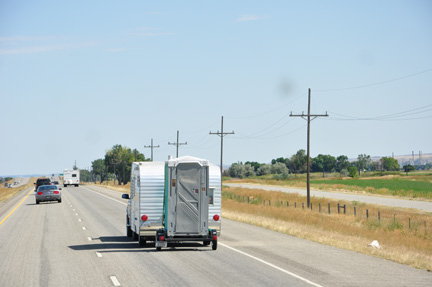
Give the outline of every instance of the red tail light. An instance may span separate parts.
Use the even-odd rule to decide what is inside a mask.
[[[217,235],[213,235],[212,240],[217,240]]]
[[[141,217],[142,221],[147,221],[148,220],[148,216],[146,215],[144,215]]]
[[[44,193],[42,192],[37,192],[37,195],[42,195]]]
[[[54,191],[54,194],[59,194],[59,191]]]
[[[220,218],[221,217],[217,214],[213,216],[213,219],[216,221],[218,221]]]
[[[159,236],[159,241],[164,241],[165,240],[164,236]]]

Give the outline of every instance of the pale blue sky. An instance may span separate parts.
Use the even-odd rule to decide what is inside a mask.
[[[150,149],[143,149],[152,140],[161,147],[154,150],[155,160],[165,160],[170,155],[175,155],[175,147],[166,143],[176,141],[176,131],[180,130],[180,141],[189,143],[180,147],[180,155],[190,155],[208,159],[216,164],[220,162],[220,138],[208,133],[220,130],[220,118],[224,115],[225,131],[236,131],[224,138],[224,165],[239,161],[270,162],[273,158],[290,156],[300,149],[306,149],[306,121],[288,116],[290,112],[297,114],[307,110],[307,90],[312,88],[312,113],[329,113],[330,117],[315,119],[311,127],[311,155],[325,154],[355,156],[365,153],[375,157],[432,151],[432,1],[131,1],[37,1],[1,0],[0,5],[0,86],[2,137],[0,144],[0,175],[59,172],[73,166],[75,159],[80,168],[91,167],[91,161],[103,157],[106,150],[117,144],[136,148],[150,158]]]

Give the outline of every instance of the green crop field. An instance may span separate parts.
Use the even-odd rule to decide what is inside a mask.
[[[345,180],[311,180],[311,184],[320,186],[327,185],[331,185],[338,188],[349,187],[355,187],[360,189],[371,193],[382,194],[388,194],[393,195],[415,197],[432,198],[432,182],[414,180],[392,179],[347,179]]]

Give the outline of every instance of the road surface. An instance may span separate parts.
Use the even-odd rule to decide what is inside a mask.
[[[368,195],[363,195],[348,193],[330,192],[311,190],[310,193],[311,197],[319,197],[343,200],[350,201],[355,201],[368,203],[389,206],[395,207],[412,208],[421,210],[429,212],[432,212],[432,202],[411,200],[407,200],[395,198],[385,197],[379,197]],[[231,187],[238,187],[254,189],[260,189],[270,191],[280,191],[286,193],[297,193],[306,196],[306,190],[279,186],[265,185],[255,184],[233,183],[224,183],[222,184]]]
[[[385,260],[316,243],[230,220],[223,220],[222,235],[219,239],[218,250],[214,251],[198,244],[186,244],[156,252],[154,246],[139,248],[138,243],[125,236],[125,212],[127,200],[121,199],[121,193],[95,186],[63,187],[61,204],[56,202],[35,204],[33,189],[28,189],[0,208],[0,287],[15,286],[393,286],[429,286],[432,281],[432,273]]]

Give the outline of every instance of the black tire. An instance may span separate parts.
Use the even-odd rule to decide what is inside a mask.
[[[37,199],[36,202],[36,204],[39,204],[40,203]]]
[[[161,251],[161,247],[156,247],[156,251]]]
[[[213,240],[212,243],[212,250],[217,250],[217,240]]]
[[[208,246],[210,243],[210,241],[203,241],[203,245],[206,246]]]
[[[146,245],[146,240],[144,236],[139,236],[138,241],[140,247],[145,247]]]
[[[61,203],[63,201],[60,199],[59,198],[58,203]]]
[[[129,223],[128,217],[126,217],[126,223],[127,221],[126,227],[126,231],[127,237],[132,237],[132,230],[130,226],[128,225]]]
[[[133,232],[133,240],[136,241],[137,241],[139,236],[138,235],[137,233]]]
[[[64,184],[65,189],[67,186],[67,184]]]

